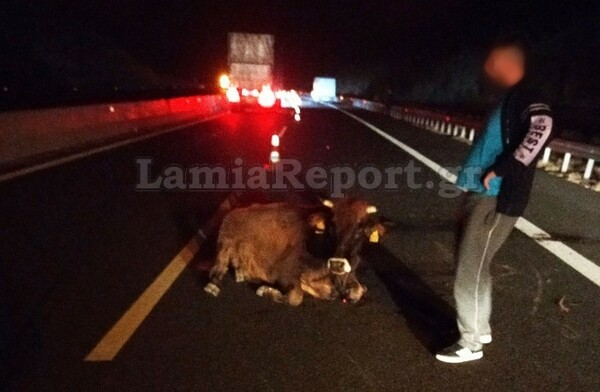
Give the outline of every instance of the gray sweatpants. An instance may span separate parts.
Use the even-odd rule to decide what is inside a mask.
[[[459,344],[472,350],[480,350],[483,344],[491,342],[491,328],[489,323],[492,306],[492,282],[490,268],[493,257],[508,237],[518,218],[505,215],[496,212],[497,197],[484,196],[474,193],[468,193],[466,200],[466,220],[459,248],[457,272],[454,289],[458,319],[458,326],[461,336]]]

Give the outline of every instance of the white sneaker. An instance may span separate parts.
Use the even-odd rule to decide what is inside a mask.
[[[460,363],[477,360],[483,357],[483,350],[476,351],[472,351],[468,348],[464,347],[457,343],[447,348],[442,350],[436,354],[436,359],[443,362],[448,363]]]

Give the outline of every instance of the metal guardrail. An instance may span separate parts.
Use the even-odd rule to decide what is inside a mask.
[[[475,138],[477,133],[482,129],[484,122],[482,118],[454,115],[427,110],[395,106],[388,107],[381,103],[355,98],[351,100],[354,107],[381,113],[387,112],[391,117],[408,122],[418,127],[442,134],[458,138],[471,143]],[[560,170],[562,174],[568,171],[572,156],[587,159],[583,175],[584,180],[590,180],[596,162],[600,160],[600,147],[556,138],[545,149],[541,161],[544,165],[549,162],[552,151],[564,154]]]

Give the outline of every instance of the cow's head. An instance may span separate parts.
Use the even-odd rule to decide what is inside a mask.
[[[331,231],[335,238],[335,245],[332,256],[328,260],[328,267],[335,285],[341,296],[350,301],[355,302],[362,298],[367,288],[360,284],[356,278],[355,272],[360,262],[360,251],[366,242],[379,242],[381,236],[385,234],[388,222],[376,215],[377,208],[363,200],[351,198],[334,201],[326,200],[322,203],[332,209]]]

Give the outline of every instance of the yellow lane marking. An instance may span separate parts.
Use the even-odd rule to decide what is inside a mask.
[[[109,361],[113,359],[124,345],[131,337],[147,316],[189,263],[199,248],[196,239],[192,239],[165,268],[106,334],[89,354],[85,357],[84,361]]]
[[[159,301],[191,261],[207,237],[218,228],[223,217],[236,203],[235,195],[230,195],[220,206],[218,210],[196,237],[191,239],[163,270],[98,343],[90,353],[85,357],[83,361],[111,361],[132,336]]]

